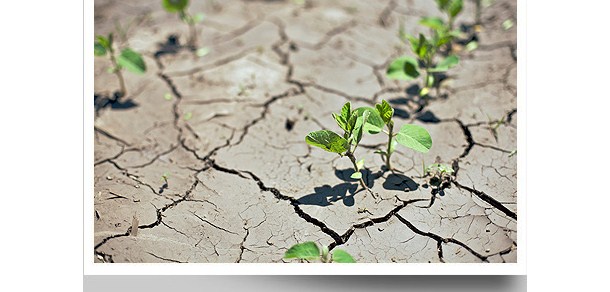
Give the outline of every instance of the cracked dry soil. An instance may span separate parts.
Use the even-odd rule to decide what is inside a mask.
[[[200,46],[211,49],[205,57],[194,57],[191,51],[178,48],[167,49],[169,36],[184,44],[189,28],[161,8],[160,1],[131,1],[95,0],[95,34],[107,34],[122,27],[116,41],[143,53],[148,69],[144,76],[125,74],[129,94],[118,103],[96,108],[94,152],[94,262],[283,262],[282,255],[293,244],[312,241],[346,250],[359,262],[517,262],[517,157],[510,153],[517,148],[516,27],[506,30],[501,23],[510,17],[516,24],[516,1],[498,0],[482,10],[478,50],[460,53],[461,63],[450,71],[441,95],[424,106],[414,106],[409,90],[416,82],[393,81],[385,78],[385,69],[393,58],[410,52],[396,35],[402,22],[407,32],[416,32],[420,16],[442,16],[432,0],[340,1],[306,1],[304,6],[290,1],[191,1],[190,13],[205,12],[206,18],[198,27]],[[306,133],[322,128],[335,129],[331,114],[349,100],[354,106],[370,106],[386,98],[396,109],[396,124],[413,123],[426,127],[434,140],[432,149],[427,155],[400,148],[393,157],[393,166],[405,173],[382,172],[382,161],[372,150],[386,140],[380,136],[367,136],[355,155],[366,160],[366,182],[382,198],[379,203],[360,189],[357,182],[350,179],[350,161],[309,146],[303,141]],[[422,163],[431,164],[437,159],[452,166],[457,171],[451,187],[435,195],[422,175]],[[110,63],[104,58],[95,58],[95,95],[108,96],[119,87],[114,75],[105,72]],[[455,23],[466,25],[474,24],[474,1],[465,1],[464,10]],[[502,119],[494,134],[489,127]]]

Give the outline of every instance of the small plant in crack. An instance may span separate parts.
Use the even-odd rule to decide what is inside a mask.
[[[183,22],[188,25],[189,29],[189,36],[187,40],[187,46],[191,51],[195,52],[196,55],[200,57],[208,53],[210,51],[206,48],[197,48],[197,31],[196,24],[202,22],[204,17],[202,13],[192,15],[187,11],[189,4],[189,0],[162,0],[162,5],[165,10],[170,13],[177,13]]]
[[[114,100],[127,95],[127,91],[122,71],[124,69],[137,74],[143,74],[146,70],[146,65],[141,55],[128,47],[123,48],[117,57],[114,47],[113,36],[112,32],[107,36],[97,35],[94,44],[94,56],[108,56],[112,66],[108,68],[108,72],[116,75],[118,79],[120,87],[120,91],[114,94]]]
[[[161,177],[161,179],[164,183],[159,190],[160,195],[163,191],[169,187],[168,181],[169,175],[169,173],[164,173]]]
[[[374,196],[376,195],[371,191],[363,180],[361,171],[364,167],[364,160],[357,161],[354,153],[363,137],[364,127],[371,112],[370,108],[359,108],[352,111],[350,103],[346,102],[342,108],[340,114],[331,114],[339,126],[344,132],[343,136],[329,130],[323,130],[311,132],[304,138],[307,144],[318,147],[328,152],[339,154],[341,157],[345,156],[349,158],[352,163],[354,168],[354,173],[350,177],[359,181],[362,187]]]
[[[444,28],[434,29],[431,37],[427,37],[420,33],[418,38],[401,32],[401,37],[409,42],[412,52],[415,54],[416,58],[409,56],[403,56],[393,60],[386,71],[386,75],[389,79],[404,80],[414,80],[424,74],[422,83],[419,93],[420,97],[427,97],[431,88],[435,88],[439,89],[438,74],[447,71],[456,66],[459,62],[459,57],[455,55],[450,55],[437,62],[437,57],[442,47],[450,42],[453,37],[451,33],[447,32]]]
[[[315,242],[307,242],[293,245],[289,250],[285,252],[284,259],[298,259],[309,262],[318,260],[324,263],[357,263],[350,254],[345,251],[340,249],[336,249],[331,253],[328,247],[323,245],[321,250]]]
[[[455,172],[453,168],[449,165],[439,163],[435,163],[425,167],[424,173],[426,177],[430,176],[429,183],[434,192],[439,192],[445,189],[450,187],[453,180],[453,175]]]
[[[392,171],[396,170],[391,166],[391,156],[395,151],[397,144],[399,144],[419,152],[426,153],[432,148],[432,140],[428,131],[424,128],[420,126],[408,124],[403,125],[398,132],[394,133],[394,122],[392,119],[395,111],[387,101],[382,100],[382,102],[375,105],[375,109],[370,108],[371,113],[364,130],[370,134],[376,134],[382,132],[388,135],[388,142],[385,150],[376,150],[375,153],[380,154],[388,171]]]

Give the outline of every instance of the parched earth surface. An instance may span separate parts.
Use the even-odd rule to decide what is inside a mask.
[[[158,1],[119,1],[95,0],[95,34],[114,32],[118,47],[127,46],[143,53],[148,69],[144,75],[124,73],[129,94],[112,104],[108,98],[120,87],[115,76],[106,71],[110,64],[108,58],[95,57],[94,211],[94,238],[93,257],[95,262],[288,262],[281,257],[291,245],[311,241],[348,251],[358,262],[517,262],[517,153],[517,120],[516,1],[487,1],[481,13],[482,30],[474,34],[475,1],[467,1],[457,23],[478,40],[478,49],[460,52],[461,63],[449,71],[439,91],[426,104],[416,97],[416,82],[395,81],[385,78],[385,70],[393,58],[410,53],[407,45],[397,37],[400,25],[411,34],[422,30],[417,23],[421,16],[442,16],[433,0],[407,1],[191,1],[190,13],[204,12],[205,20],[198,25],[198,45],[210,51],[200,58],[184,46],[189,29],[176,15],[165,12]],[[355,156],[366,160],[365,181],[382,200],[378,201],[350,178],[351,161],[307,145],[303,138],[311,131],[322,129],[339,130],[331,116],[348,100],[353,106],[372,106],[384,98],[396,108],[396,125],[411,123],[428,128],[434,142],[430,153],[422,154],[400,147],[392,158],[393,166],[403,173],[384,171],[382,159],[372,152],[387,139],[380,135],[365,137]],[[450,187],[437,194],[429,185],[421,166],[437,162],[452,165],[456,172]],[[502,24],[509,19],[515,24],[510,29]]]

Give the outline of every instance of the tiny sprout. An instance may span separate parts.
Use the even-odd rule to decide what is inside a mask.
[[[430,165],[425,168],[425,176],[431,176],[430,181],[430,185],[434,188],[439,189],[443,189],[449,187],[452,179],[452,175],[456,172],[454,170],[451,166],[444,164],[439,163],[435,163]]]
[[[119,80],[120,90],[119,98],[127,95],[127,91],[122,73],[122,69],[126,69],[132,73],[143,74],[146,70],[146,65],[141,55],[130,48],[127,47],[123,49],[118,57],[115,54],[113,39],[113,34],[111,33],[107,36],[98,35],[94,43],[94,56],[103,56],[108,55],[109,59],[111,62],[112,66],[107,69],[108,73],[114,73]]]
[[[504,30],[508,30],[513,27],[514,24],[512,20],[510,19],[505,20],[502,24],[502,28],[503,26]]]
[[[171,95],[173,94],[167,93],[164,95],[164,99],[169,101],[172,100],[173,96]]]
[[[188,25],[189,29],[188,47],[193,51],[196,51],[197,45],[197,31],[195,25],[200,22],[204,20],[204,16],[201,12],[194,15],[194,16],[188,13],[187,9],[189,4],[189,0],[162,0],[162,5],[165,10],[170,13],[177,13],[182,21]],[[202,55],[196,54],[200,57]]]
[[[297,244],[293,245],[290,249],[286,251],[283,258],[286,259],[294,259],[294,258],[308,261],[319,260],[323,263],[357,263],[350,254],[343,250],[339,249],[334,250],[331,254],[327,246],[323,246],[321,251],[316,243],[310,241],[305,243]]]
[[[191,119],[192,117],[192,112],[188,112],[184,114],[184,120],[187,121]]]
[[[417,37],[406,35],[403,37],[410,42],[412,52],[415,54],[416,58],[408,56],[403,56],[396,59],[390,63],[385,75],[390,79],[405,80],[410,80],[417,79],[420,75],[425,74],[422,85],[420,88],[420,96],[426,96],[429,92],[429,88],[433,87],[437,85],[435,73],[444,72],[456,66],[459,62],[459,58],[455,55],[450,55],[443,59],[437,62],[436,57],[441,48],[450,42],[453,36],[443,28],[435,29],[432,37],[427,37],[422,34]]]
[[[168,173],[164,173],[161,178],[163,179],[161,180],[165,182],[165,184],[169,184],[168,183],[169,174]]]

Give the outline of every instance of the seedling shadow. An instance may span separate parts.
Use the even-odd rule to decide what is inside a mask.
[[[133,108],[139,106],[132,99],[128,99],[123,101],[121,99],[120,93],[117,91],[111,96],[104,94],[94,94],[94,106],[96,115],[99,114],[99,111],[105,108],[109,108],[117,110],[125,110]]]
[[[435,115],[435,114],[430,111],[425,111],[416,117],[416,119],[422,122],[427,123],[437,124],[438,123],[442,121]]]
[[[418,190],[419,186],[420,185],[410,178],[404,175],[396,173],[391,173],[386,179],[383,184],[384,189],[389,190],[393,190],[406,192]]]
[[[321,187],[314,187],[314,193],[306,195],[298,199],[299,204],[310,205],[327,206],[331,205],[335,202],[342,200],[344,205],[349,206],[353,206],[355,202],[354,200],[354,196],[358,186],[357,184],[347,183],[342,183],[333,187],[329,185],[325,185]]]
[[[167,41],[164,43],[160,43],[158,44],[159,48],[154,54],[155,58],[158,58],[164,55],[172,55],[177,54],[180,50],[184,48],[179,42],[178,36],[174,34],[168,36]]]
[[[371,188],[374,186],[374,182],[375,180],[383,175],[383,171],[374,172],[376,173],[371,172],[368,168],[364,168],[361,172],[363,173],[363,179],[367,186],[367,187]],[[344,181],[357,183],[357,180],[351,178],[351,176],[354,172],[354,169],[350,168],[346,169],[340,170],[339,169],[335,169],[335,173],[336,177]]]

